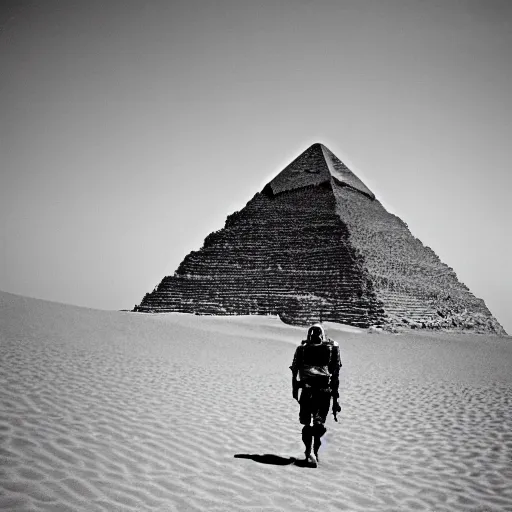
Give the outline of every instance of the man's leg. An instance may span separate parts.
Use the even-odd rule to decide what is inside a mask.
[[[313,430],[310,425],[312,416],[312,408],[313,404],[311,391],[303,388],[301,393],[300,402],[300,408],[299,417],[300,423],[304,425],[302,431],[302,438],[305,448],[305,458],[306,462],[313,467],[317,467],[317,461],[315,456],[312,452],[313,434]]]
[[[317,467],[318,462],[314,451],[312,451],[313,433],[313,427],[309,425],[305,425],[302,430],[302,439],[305,446],[305,460],[308,465],[312,467]]]
[[[305,448],[305,454],[307,458],[310,453],[311,453],[313,438],[313,434],[311,425],[305,425],[302,430],[302,440],[304,444]]]
[[[316,406],[313,411],[313,419],[312,434],[314,438],[313,450],[316,458],[318,461],[318,452],[321,445],[321,438],[326,432],[325,424],[330,406],[330,393],[322,390],[317,393],[315,400]]]
[[[321,445],[321,437],[325,434],[326,430],[325,426],[321,423],[316,423],[311,427],[314,439],[313,449],[315,457],[316,457],[318,461],[318,452]]]

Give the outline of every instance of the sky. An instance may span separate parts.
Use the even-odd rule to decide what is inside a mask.
[[[351,168],[389,210],[407,223],[413,235],[430,247],[487,306],[510,334],[512,330],[511,154],[512,121],[512,3],[508,0],[161,0],[1,0],[0,9],[0,290],[99,309],[131,309],[167,275],[172,274],[187,253],[200,248],[206,235],[223,227],[226,216],[241,208],[277,174],[312,143],[322,142]]]

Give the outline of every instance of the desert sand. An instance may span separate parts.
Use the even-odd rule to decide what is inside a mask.
[[[11,511],[340,511],[512,511],[512,339],[457,334],[374,334],[328,323],[327,334],[339,342],[344,366],[341,375],[341,412],[337,424],[330,415],[317,469],[300,466],[303,455],[297,404],[292,398],[289,367],[295,347],[306,334],[303,328],[287,326],[274,317],[205,317],[182,314],[152,315],[91,310],[0,293],[0,509]]]

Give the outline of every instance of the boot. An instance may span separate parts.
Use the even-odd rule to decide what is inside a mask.
[[[307,452],[305,459],[308,466],[313,468],[317,468],[318,466],[318,461],[315,455],[315,454],[310,452],[309,455]]]

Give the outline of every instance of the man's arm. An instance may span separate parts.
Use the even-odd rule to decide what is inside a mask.
[[[340,354],[339,346],[337,342],[333,342],[330,366],[331,380],[330,385],[331,391],[331,395],[333,399],[332,406],[332,410],[335,421],[337,421],[337,413],[341,411],[341,408],[339,404],[339,372],[342,366]]]
[[[292,371],[292,395],[294,399],[298,401],[298,394],[300,386],[300,383],[297,377],[298,372],[293,370]]]
[[[298,374],[301,363],[302,357],[302,349],[300,345],[295,351],[294,358],[292,364],[290,368],[292,372],[292,395],[294,399],[298,401],[298,392],[300,387],[300,383],[298,379]]]

